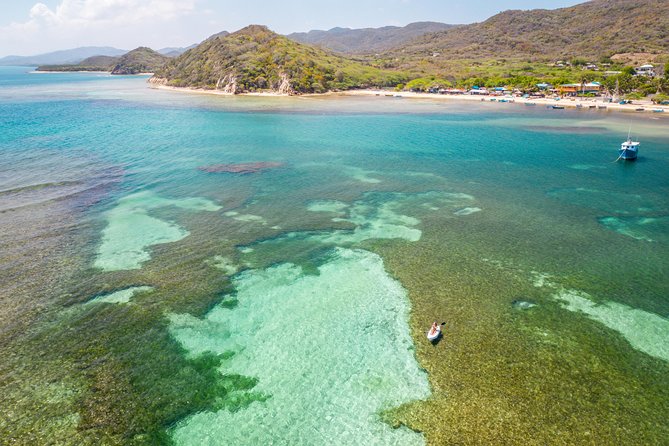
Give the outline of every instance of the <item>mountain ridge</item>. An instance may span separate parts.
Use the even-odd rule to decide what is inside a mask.
[[[387,26],[376,28],[362,28],[356,29],[337,27],[326,30],[312,30],[305,32],[288,34],[287,37],[298,42],[320,46],[338,52],[346,54],[367,54],[387,50],[430,32],[434,32],[448,29],[458,25],[450,25],[438,22],[424,21],[411,23],[403,27],[395,26]]]
[[[577,57],[595,57],[630,52],[669,52],[669,3],[665,0],[594,0],[577,5],[558,9],[507,10],[493,16],[482,22],[457,27],[423,35],[406,44],[386,52],[390,56],[402,53],[410,55],[427,55],[437,53],[446,59],[506,57],[542,57],[546,58]]]
[[[30,56],[18,56],[12,55],[0,58],[0,66],[19,65],[30,66],[51,65],[77,64],[88,58],[95,56],[110,56],[112,57],[121,56],[129,51],[111,47],[86,46],[51,52]]]

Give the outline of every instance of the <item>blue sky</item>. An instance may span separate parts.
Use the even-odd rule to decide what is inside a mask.
[[[233,31],[251,23],[263,24],[280,33],[318,29],[327,29],[337,26],[357,28],[391,25],[405,25],[411,22],[428,20],[449,23],[470,23],[483,20],[505,9],[559,8],[581,3],[582,0],[333,0],[325,2],[302,0],[246,1],[212,0],[12,0],[2,5],[0,12],[0,57],[9,54],[27,55],[81,46],[113,46],[127,50],[143,45],[159,48],[170,46],[184,46],[201,41],[209,35],[224,30]]]

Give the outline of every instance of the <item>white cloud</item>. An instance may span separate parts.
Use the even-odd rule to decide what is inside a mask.
[[[35,4],[30,11],[30,20],[37,20],[42,21],[46,24],[63,26],[68,24],[85,25],[91,25],[99,23],[120,23],[124,24],[148,20],[170,20],[182,14],[191,12],[195,5],[195,0],[64,0],[53,10],[42,3]]]
[[[13,53],[30,52],[38,41],[44,46],[57,48],[61,45],[72,45],[85,44],[84,40],[100,40],[114,37],[118,44],[130,45],[152,35],[163,34],[169,29],[168,24],[194,12],[196,0],[62,0],[53,10],[43,3],[37,3],[29,10],[28,19],[24,22],[16,22],[0,28],[0,50],[5,49]]]

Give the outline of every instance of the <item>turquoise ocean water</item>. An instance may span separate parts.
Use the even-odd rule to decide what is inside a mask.
[[[557,430],[580,439],[592,434],[606,444],[638,438],[640,444],[660,444],[667,438],[669,350],[669,121],[655,116],[584,110],[553,110],[509,104],[441,102],[382,97],[229,98],[150,90],[144,77],[114,77],[96,73],[38,74],[20,66],[0,68],[0,325],[2,406],[7,414],[0,423],[0,438],[23,444],[157,444],[418,444],[474,440],[485,429],[523,437],[505,424],[472,431],[458,429],[484,415],[456,408],[457,387],[480,395],[494,382],[498,398],[475,402],[523,427],[530,412],[533,425],[554,440]],[[211,173],[197,168],[220,163],[277,162],[282,166],[251,174]],[[613,163],[629,128],[642,143],[637,163]],[[446,337],[435,347],[427,346],[422,331],[436,318],[447,322]],[[458,414],[458,422],[429,406],[432,400]],[[455,387],[443,364],[465,376]],[[486,386],[473,380],[482,371],[489,374]],[[545,412],[547,401],[553,401],[556,413]]]

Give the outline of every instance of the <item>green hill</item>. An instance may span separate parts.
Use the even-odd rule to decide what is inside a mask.
[[[112,74],[125,75],[154,72],[170,60],[170,57],[165,56],[147,47],[140,47],[127,53],[121,57],[111,71]]]
[[[286,94],[301,93],[318,93],[327,91],[374,86],[393,86],[407,78],[402,73],[383,70],[368,66],[358,61],[340,56],[319,48],[299,43],[271,31],[264,26],[252,25],[229,35],[225,33],[213,36],[177,58],[171,60],[155,73],[152,83],[172,86],[221,90],[230,93],[272,91]]]
[[[481,23],[458,27],[422,36],[408,44],[392,50],[390,55],[417,56],[433,55],[445,59],[470,59],[516,57],[532,57],[548,59],[557,59],[571,57],[585,57],[596,58],[618,53],[641,52],[669,52],[669,0],[593,0],[576,6],[552,10],[537,9],[528,11],[514,10],[502,12]]]

